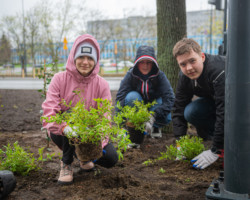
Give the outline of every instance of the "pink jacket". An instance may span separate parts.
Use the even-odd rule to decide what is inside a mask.
[[[91,105],[96,108],[96,102],[92,99],[99,98],[111,100],[111,95],[109,85],[107,81],[98,75],[99,70],[100,48],[98,43],[96,39],[91,35],[85,34],[77,38],[73,45],[68,58],[66,67],[66,71],[60,72],[55,74],[51,81],[46,96],[46,100],[42,103],[43,115],[48,117],[49,116],[54,115],[60,111],[65,111],[69,109],[61,104],[60,103],[63,98],[67,104],[71,101],[73,107],[79,100],[79,96],[72,92],[77,89],[84,90],[83,97],[85,100],[85,105],[88,110]],[[97,63],[93,71],[88,77],[84,77],[77,71],[74,60],[74,56],[78,45],[84,41],[92,42],[96,46],[97,52]],[[47,129],[48,133],[52,132],[54,134],[63,135],[62,130],[66,123],[59,125],[55,123],[49,123],[43,122],[43,127]]]

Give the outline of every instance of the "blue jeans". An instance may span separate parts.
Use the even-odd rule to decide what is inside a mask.
[[[133,101],[137,100],[139,101],[143,101],[143,99],[141,95],[137,92],[136,91],[132,91],[128,93],[125,98],[125,106],[128,105],[132,107],[133,105],[134,107]],[[171,113],[169,113],[165,118],[161,119],[159,119],[158,117],[153,126],[157,128],[164,126],[170,123],[172,119],[171,118]],[[157,104],[156,104],[149,108],[150,111],[154,111],[158,106],[162,105],[162,99],[161,97],[157,99],[156,100]]]
[[[216,114],[216,109],[214,100],[213,100],[209,98],[202,97],[195,100],[187,105],[184,111],[184,118],[190,123],[196,127],[198,135],[203,138],[206,139],[211,139],[211,136],[213,136],[214,126],[215,126]]]

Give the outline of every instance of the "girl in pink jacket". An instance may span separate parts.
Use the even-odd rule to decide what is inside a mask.
[[[84,90],[83,97],[85,101],[85,105],[87,109],[91,106],[95,108],[96,103],[93,99],[99,98],[111,100],[111,95],[108,82],[98,75],[99,70],[100,48],[98,42],[92,35],[85,34],[78,37],[75,41],[69,55],[66,67],[66,71],[56,73],[51,81],[47,92],[46,99],[42,105],[44,116],[48,117],[54,115],[60,111],[64,112],[69,109],[69,108],[61,104],[62,99],[64,99],[68,105],[71,100],[73,106],[80,100],[78,95],[72,92],[78,90]],[[49,135],[52,140],[63,152],[61,167],[58,183],[61,184],[71,184],[73,181],[73,171],[71,164],[75,155],[75,150],[74,146],[69,144],[69,140],[65,135],[72,132],[72,128],[65,123],[59,125],[55,123],[48,123],[44,122],[43,127],[47,129]],[[95,163],[105,167],[112,167],[118,160],[118,156],[114,147],[111,143],[106,140],[102,143],[104,155],[99,159]],[[90,171],[94,170],[94,163],[91,161],[87,163],[80,162],[80,168],[84,171]]]

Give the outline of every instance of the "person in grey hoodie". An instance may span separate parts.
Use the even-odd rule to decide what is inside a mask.
[[[116,98],[116,104],[119,100],[121,106],[130,105],[128,106],[133,106],[133,101],[137,99],[145,103],[152,102],[156,100],[157,104],[156,104],[149,109],[154,112],[154,114],[147,123],[145,123],[146,132],[153,137],[162,137],[161,128],[171,122],[171,110],[174,103],[174,93],[169,81],[164,73],[159,68],[156,58],[154,48],[150,46],[140,46],[137,51],[135,60],[134,65],[127,73],[124,78],[121,82]],[[119,111],[116,107],[116,111],[119,112]]]

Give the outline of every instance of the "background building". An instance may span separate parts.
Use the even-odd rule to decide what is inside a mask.
[[[117,63],[120,60],[129,60],[134,61],[136,50],[140,45],[149,45],[154,47],[157,54],[157,21],[156,16],[136,16],[120,19],[88,21],[86,32],[94,36],[99,42],[101,50],[101,59],[110,59]],[[203,10],[201,11],[197,11],[187,12],[187,37],[192,37],[200,44],[204,52],[214,54],[218,54],[218,48],[221,43],[222,45],[223,35],[223,11],[213,10]],[[66,62],[70,50],[74,42],[67,43],[68,49],[66,50],[63,49],[63,43],[60,45],[55,45],[59,56],[59,62]],[[46,62],[52,62],[52,58],[47,54],[46,56],[43,52],[45,51],[38,43],[37,48],[42,50],[37,51],[35,55],[36,63],[43,63],[44,58],[46,58]],[[12,63],[16,63],[20,62],[15,49],[12,49]]]

